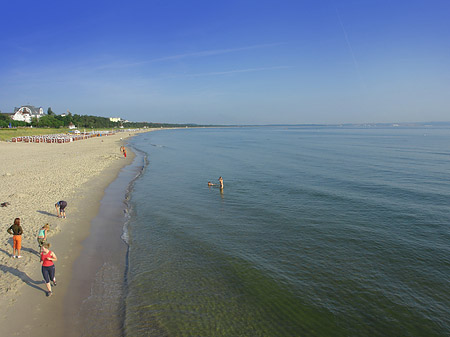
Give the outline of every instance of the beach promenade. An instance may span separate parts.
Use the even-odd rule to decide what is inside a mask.
[[[111,136],[91,138],[82,141],[61,144],[11,143],[0,142],[0,203],[8,202],[7,207],[0,207],[0,309],[0,328],[4,336],[62,336],[64,329],[64,299],[70,283],[73,263],[80,253],[81,243],[89,234],[91,220],[96,216],[104,190],[117,176],[121,168],[131,163],[134,157],[132,151],[125,159],[119,148],[126,143],[126,138],[135,133],[122,132]],[[51,243],[51,250],[55,252],[58,258],[56,264],[56,278],[59,284],[54,289],[52,298],[46,297],[39,259],[39,250],[36,238],[39,229],[47,223],[51,226],[47,242]],[[23,228],[21,259],[12,258],[12,236],[6,231],[18,216]],[[56,217],[55,203],[60,200],[65,200],[68,204],[66,209],[67,219]]]

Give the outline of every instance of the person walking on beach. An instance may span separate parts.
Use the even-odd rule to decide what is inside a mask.
[[[49,224],[47,223],[39,230],[37,239],[40,251],[41,254],[42,250],[42,247],[43,245],[46,241],[47,237],[47,233],[49,229]]]
[[[9,234],[13,235],[13,252],[12,257],[15,258],[23,258],[20,254],[21,250],[21,245],[23,230],[20,223],[20,218],[15,218],[14,223],[7,231]],[[17,256],[16,254],[17,251]]]
[[[58,201],[55,205],[56,211],[57,209],[57,214],[58,218],[66,218],[65,209],[67,205],[67,202],[62,200],[60,201]]]
[[[127,148],[123,147],[123,154],[126,159],[127,155],[126,149]]]
[[[52,295],[51,281],[53,282],[53,286],[56,286],[55,269],[54,261],[55,263],[57,258],[54,252],[50,251],[50,243],[44,243],[42,248],[41,257],[40,262],[41,260],[41,269],[44,280],[46,284],[47,289],[46,296],[48,297]]]

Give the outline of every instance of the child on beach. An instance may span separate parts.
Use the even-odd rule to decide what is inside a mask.
[[[56,211],[57,209],[57,214],[58,218],[66,218],[65,209],[67,205],[67,202],[62,200],[60,201],[58,201],[55,205]]]
[[[13,235],[13,252],[12,257],[15,258],[23,258],[20,254],[21,250],[21,245],[23,230],[20,223],[20,218],[15,218],[14,223],[7,231],[9,234]],[[17,256],[16,254],[17,251]]]
[[[50,251],[50,243],[44,243],[42,248],[41,257],[40,262],[41,260],[41,268],[42,274],[46,284],[47,289],[46,296],[48,297],[52,295],[52,290],[50,282],[51,281],[53,282],[53,286],[56,286],[55,269],[54,261],[56,263],[57,258],[54,252]]]
[[[40,251],[40,254],[42,251],[42,247],[43,245],[46,241],[47,237],[47,233],[49,229],[49,225],[48,223],[41,227],[41,229],[39,231],[37,239]]]

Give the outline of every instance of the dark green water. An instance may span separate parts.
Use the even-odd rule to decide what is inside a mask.
[[[444,336],[450,334],[450,206],[450,129],[309,129],[290,127],[266,127],[261,128],[203,129],[169,130],[140,135],[131,141],[132,145],[148,155],[149,164],[144,173],[134,184],[128,230],[130,248],[125,330],[127,336]],[[225,190],[207,186],[208,180],[216,183],[219,176],[224,176]]]

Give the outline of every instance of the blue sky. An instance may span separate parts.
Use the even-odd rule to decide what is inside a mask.
[[[3,1],[0,6],[0,111],[12,112],[15,106],[30,104],[61,113],[69,110],[73,113],[110,117],[117,116],[135,121],[212,124],[335,123],[450,121],[450,1],[343,0],[251,1],[154,1],[24,1]]]

